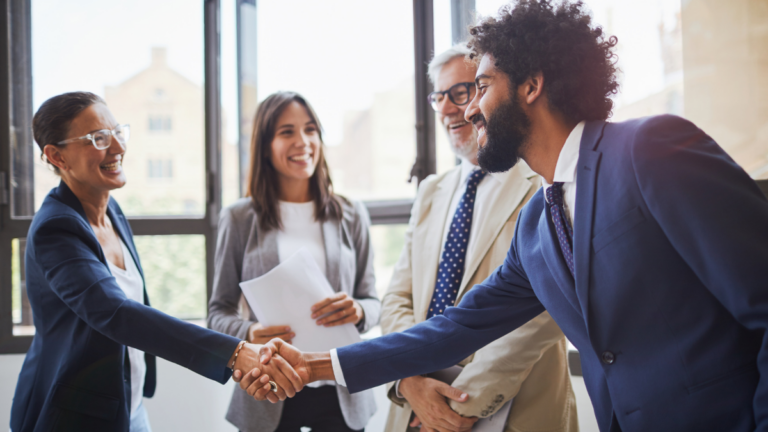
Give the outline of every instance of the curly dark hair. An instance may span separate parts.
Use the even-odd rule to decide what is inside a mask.
[[[606,120],[611,114],[613,102],[609,97],[618,92],[616,56],[613,50],[619,40],[614,36],[607,37],[600,26],[591,27],[591,18],[581,1],[570,3],[565,0],[554,6],[551,0],[519,0],[514,3],[503,7],[497,17],[489,17],[470,29],[470,39],[467,46],[472,50],[470,58],[476,61],[484,54],[489,53],[495,58],[495,66],[508,75],[515,87],[523,84],[525,80],[540,72],[544,77],[545,87],[550,106],[571,121],[594,120]]]

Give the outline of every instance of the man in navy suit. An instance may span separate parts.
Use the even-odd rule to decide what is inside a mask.
[[[268,348],[289,360],[305,381],[334,378],[354,392],[397,379],[444,368],[511,331],[546,309],[580,352],[584,377],[601,431],[768,431],[768,203],[752,179],[708,136],[689,121],[673,116],[650,117],[621,123],[606,123],[612,106],[609,96],[616,92],[614,38],[606,38],[577,3],[553,6],[547,0],[523,0],[471,29],[473,58],[478,59],[477,94],[465,114],[479,130],[479,165],[490,172],[508,170],[520,157],[546,181],[520,214],[515,235],[505,262],[482,284],[473,288],[455,308],[405,331],[325,353],[302,353],[277,341]],[[257,397],[263,396],[251,382],[251,375],[240,383]]]

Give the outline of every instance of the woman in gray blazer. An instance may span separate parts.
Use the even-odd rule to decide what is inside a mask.
[[[369,233],[369,217],[364,206],[333,193],[328,167],[324,157],[320,123],[314,111],[304,98],[293,92],[278,92],[264,100],[257,109],[251,146],[251,167],[248,185],[248,196],[222,211],[218,229],[213,292],[209,306],[208,323],[210,328],[255,343],[265,343],[276,336],[289,342],[294,335],[289,327],[282,326],[262,327],[249,307],[242,316],[239,312],[241,293],[239,283],[263,275],[302,248],[306,248],[318,263],[336,294],[316,304],[309,313],[318,325],[331,326],[353,323],[361,334],[379,323],[380,303],[376,293]],[[299,432],[301,427],[310,427],[314,432],[361,431],[377,409],[372,392],[366,391],[352,395],[343,387],[325,381],[320,386],[307,388],[292,398],[275,404],[256,401],[239,387],[235,389],[226,418],[243,432]]]

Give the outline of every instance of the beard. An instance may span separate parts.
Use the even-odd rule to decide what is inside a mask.
[[[501,105],[491,114],[486,123],[486,144],[478,150],[478,165],[487,172],[503,172],[512,168],[519,160],[521,151],[527,143],[530,133],[530,120],[519,102],[516,94],[512,94],[509,100]]]

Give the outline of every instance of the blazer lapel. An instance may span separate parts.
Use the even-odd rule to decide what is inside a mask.
[[[340,279],[340,267],[341,245],[341,221],[330,219],[322,224],[322,228],[324,239],[326,258],[326,276],[328,281],[335,292],[341,292]]]
[[[259,227],[257,222],[257,239],[260,239],[261,246],[256,249],[258,257],[258,261],[260,268],[260,276],[270,271],[280,263],[277,241],[277,229],[273,229],[265,232]]]
[[[443,235],[448,214],[453,209],[449,208],[453,196],[460,181],[461,171],[458,167],[446,174],[437,186],[436,190],[432,196],[432,201],[428,217],[421,225],[426,225],[426,232],[423,238],[414,238],[415,241],[426,247],[418,247],[424,252],[418,257],[413,257],[414,269],[421,274],[421,286],[413,286],[414,296],[420,296],[414,299],[414,306],[419,305],[416,318],[418,323],[425,320],[437,278],[437,270],[439,265],[440,253],[445,239]]]
[[[605,125],[604,121],[586,122],[581,141],[576,176],[577,184],[575,210],[574,232],[573,247],[576,290],[584,317],[588,316],[588,303],[591,244],[595,199],[595,194],[597,174],[602,153],[595,150],[602,136]]]
[[[515,211],[533,185],[526,174],[530,169],[524,163],[519,163],[507,173],[502,186],[494,190],[492,194],[487,197],[482,204],[484,208],[482,221],[473,220],[473,224],[482,223],[482,229],[477,231],[477,238],[472,240],[473,246],[468,252],[462,280],[457,298],[461,298],[468,284],[504,225]],[[489,179],[485,181],[495,181],[495,179]]]
[[[541,251],[545,261],[551,272],[553,277],[568,301],[580,315],[581,313],[581,308],[577,297],[573,278],[566,264],[562,254],[548,205],[545,205],[540,218],[538,226],[538,234],[540,239]]]
[[[107,209],[107,214],[122,241],[126,246],[141,276],[144,283],[144,305],[150,305],[145,283],[143,270],[130,232],[126,218],[112,206],[117,204],[111,198]]]

